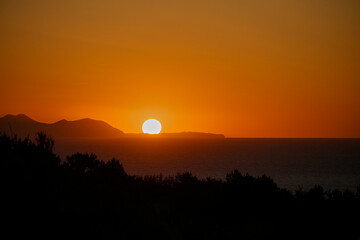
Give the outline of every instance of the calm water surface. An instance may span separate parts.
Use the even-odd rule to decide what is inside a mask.
[[[334,188],[355,190],[357,185],[360,185],[360,139],[246,139],[242,138],[216,139],[139,139],[125,138],[109,140],[56,141],[55,150],[62,158],[75,152],[82,152],[95,153],[100,159],[109,160],[114,157],[122,162],[126,171],[131,174],[152,175],[161,173],[165,175],[173,175],[179,172],[189,171],[201,178],[207,177],[222,178],[235,169],[239,169],[243,173],[249,173],[255,176],[265,174],[271,176],[279,186],[293,190],[301,186],[306,189],[316,184],[323,185],[325,189]]]

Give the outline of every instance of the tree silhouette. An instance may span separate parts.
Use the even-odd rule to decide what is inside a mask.
[[[91,171],[94,171],[100,164],[100,162],[95,154],[81,153],[76,153],[72,155],[67,157],[65,164],[72,170],[78,174],[83,175]]]
[[[49,152],[53,152],[54,142],[54,140],[53,139],[48,137],[45,132],[39,132],[37,135],[36,139],[36,143],[38,147],[44,149],[44,150]]]
[[[133,239],[155,238],[160,239],[300,239],[358,239],[360,235],[358,231],[360,208],[360,185],[356,193],[348,190],[343,191],[335,189],[326,191],[319,184],[308,190],[300,188],[294,193],[278,187],[271,177],[264,175],[257,177],[242,173],[236,169],[225,176],[225,180],[209,178],[200,179],[188,172],[166,177],[162,175],[150,176],[128,175],[119,161],[113,158],[108,161],[99,160],[93,153],[75,153],[67,157],[63,164],[53,151],[55,142],[43,133],[39,133],[34,142],[28,137],[23,139],[0,134],[0,165],[1,217],[4,223],[1,230],[4,236],[8,233],[14,236],[24,233],[29,236],[91,237]]]

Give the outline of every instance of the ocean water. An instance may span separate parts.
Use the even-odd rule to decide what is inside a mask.
[[[188,171],[201,178],[209,177],[225,179],[226,174],[236,169],[243,173],[248,173],[255,176],[265,174],[274,179],[277,184],[290,190],[295,190],[300,186],[307,190],[315,184],[320,184],[326,189],[332,189],[337,188],[342,190],[349,189],[354,191],[360,183],[360,139],[253,139],[237,138],[215,139],[181,139],[147,138],[143,139],[135,138],[121,138],[123,139],[100,140],[74,140],[70,141],[60,140],[55,142],[55,151],[64,160],[66,156],[76,152],[82,152],[95,153],[99,159],[108,160],[114,157],[122,163],[127,173],[141,175],[152,175],[161,173],[165,176]]]

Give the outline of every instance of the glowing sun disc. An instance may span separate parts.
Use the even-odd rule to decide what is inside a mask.
[[[154,119],[149,119],[145,121],[142,126],[143,133],[150,134],[159,134],[161,130],[161,124],[158,120]]]

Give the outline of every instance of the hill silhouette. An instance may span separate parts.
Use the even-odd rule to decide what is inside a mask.
[[[1,118],[0,119],[0,132],[6,133],[10,135],[16,135],[20,137],[32,136],[39,132],[43,132],[55,139],[100,139],[124,137],[135,138],[153,137],[162,138],[225,138],[225,136],[221,134],[217,134],[198,132],[161,133],[157,135],[152,135],[140,133],[125,133],[103,121],[86,118],[73,121],[61,120],[54,123],[44,123],[36,121],[23,114],[14,115],[8,114]]]
[[[0,118],[0,132],[4,132],[8,134],[15,134],[21,137],[31,136],[38,132],[45,132],[51,136],[55,139],[74,138],[112,138],[121,137],[125,134],[120,130],[115,128],[103,121],[95,120],[87,118],[74,121],[61,120],[52,124],[38,122],[34,120],[23,114],[14,115],[10,115],[10,114]]]

